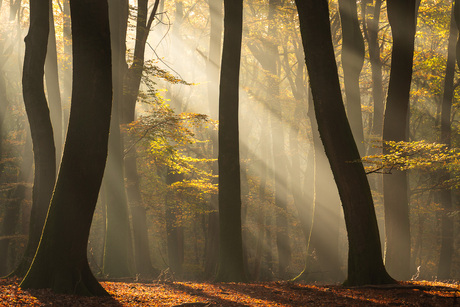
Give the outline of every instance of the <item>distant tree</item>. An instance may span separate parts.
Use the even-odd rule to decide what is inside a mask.
[[[107,0],[70,0],[73,44],[73,57],[74,61],[72,103],[68,130],[61,167],[40,244],[33,262],[21,285],[22,289],[49,288],[56,292],[86,295],[108,295],[104,288],[97,282],[89,267],[87,257],[87,248],[89,232],[103,174],[106,159],[112,100],[112,83],[110,37]]]
[[[55,149],[52,126],[47,102],[44,90],[44,69],[49,31],[49,10],[50,2],[46,0],[40,0],[30,2],[30,21],[29,32],[25,39],[26,47],[25,51],[23,75],[23,96],[30,127],[34,153],[35,170],[31,216],[30,221],[28,243],[24,254],[18,266],[11,275],[23,277],[26,273],[31,263],[38,246],[53,190],[56,177],[56,166]]]
[[[208,88],[207,88],[210,118],[213,120],[218,120],[218,102],[219,98],[218,87],[219,72],[221,52],[221,47],[223,24],[223,0],[208,0],[210,15],[210,32],[209,51],[206,66],[206,71],[208,82]],[[206,251],[205,274],[207,277],[214,276],[216,270],[218,254],[218,240],[219,236],[218,213],[218,194],[211,194],[209,202],[210,212],[208,215],[208,226],[206,238]],[[211,130],[212,158],[217,160],[212,164],[212,171],[214,175],[218,175],[218,164],[217,159],[218,155],[218,141],[217,130]],[[218,177],[214,177],[213,183],[218,185]]]
[[[348,235],[349,248],[348,259],[348,277],[345,285],[383,284],[395,282],[387,273],[383,264],[377,222],[371,193],[357,147],[348,122],[343,104],[332,42],[329,18],[328,0],[296,0],[300,23],[300,28],[310,80],[316,117],[319,131],[339,192],[343,207]]]
[[[416,0],[401,1],[397,0],[387,0],[388,19],[392,30],[393,44],[390,78],[384,119],[383,136],[383,141],[408,141],[407,133],[409,110],[409,100],[412,75],[412,70],[416,21]],[[385,264],[390,274],[400,279],[408,279],[410,274],[410,229],[408,195],[407,172],[396,170],[391,174],[383,177],[384,187],[385,229],[386,236],[385,253]],[[383,150],[387,154],[385,146]]]
[[[124,178],[123,157],[123,144],[120,129],[120,112],[123,100],[123,82],[127,67],[126,60],[126,36],[129,12],[129,1],[109,0],[109,13],[112,53],[112,72],[113,96],[112,115],[109,140],[109,149],[106,167],[104,174],[103,183],[106,200],[106,228],[104,244],[103,273],[111,277],[127,277],[133,275],[133,256],[131,230],[128,207],[128,201],[126,193]]]
[[[52,2],[51,0],[49,8],[49,34],[47,52],[45,63],[45,75],[47,94],[49,104],[50,114],[54,135],[54,139],[56,151],[56,164],[58,169],[61,160],[63,145],[63,133],[62,112],[60,88],[59,84],[58,65],[58,61],[56,41],[56,35],[53,11]]]
[[[220,82],[219,113],[219,130],[218,135],[219,153],[218,157],[219,173],[219,217],[220,233],[218,269],[216,281],[238,282],[246,280],[243,256],[243,251],[241,221],[241,197],[240,174],[238,114],[239,104],[239,78],[243,15],[243,0],[224,0],[224,35]]]
[[[132,222],[135,264],[137,273],[144,275],[154,275],[157,273],[153,266],[150,257],[146,211],[141,194],[137,164],[136,146],[133,144],[124,157],[124,161],[126,181],[126,188],[129,206],[132,217]],[[158,11],[160,1],[156,0],[149,16],[148,13],[148,0],[140,0],[137,7],[136,36],[132,64],[127,70],[123,84],[123,99],[121,109],[121,123],[125,125],[132,123],[135,119],[135,110],[141,81],[145,66],[145,49],[152,24]]]
[[[359,80],[364,61],[364,42],[358,19],[356,0],[338,0],[342,29],[342,53],[341,55],[345,89],[347,114],[354,137],[361,155],[365,155],[364,142],[364,137],[362,117]]]

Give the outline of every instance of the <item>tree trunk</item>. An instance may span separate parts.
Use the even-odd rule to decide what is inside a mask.
[[[348,122],[342,100],[330,29],[328,5],[327,0],[312,0],[306,1],[296,0],[300,23],[300,29],[305,52],[307,67],[309,74],[319,132],[337,185],[344,212],[349,241],[348,272],[347,285],[381,284],[394,282],[385,269],[382,259],[379,234],[372,197],[362,163],[359,162],[360,156]]]
[[[62,112],[61,99],[58,71],[58,63],[55,30],[52,4],[50,1],[49,14],[49,34],[47,52],[45,63],[45,72],[46,86],[48,97],[50,114],[54,135],[54,140],[56,151],[56,167],[58,170],[62,154],[63,144]]]
[[[128,17],[128,1],[117,1],[111,0],[109,4],[112,55],[113,95],[112,117],[111,121],[109,143],[109,150],[104,178],[106,193],[107,208],[106,240],[105,238],[103,272],[111,277],[127,277],[132,275],[133,271],[133,260],[131,232],[128,208],[128,202],[124,182],[123,155],[123,145],[120,130],[120,111],[123,94],[123,81],[126,69],[126,62],[125,58],[126,52],[125,42]]]
[[[176,277],[181,278],[183,273],[184,251],[184,227],[182,226],[179,218],[180,212],[180,207],[171,186],[172,184],[183,180],[183,176],[180,174],[175,172],[168,167],[166,177],[166,184],[170,190],[167,193],[165,199],[165,216],[166,222],[168,258],[169,267]]]
[[[220,82],[219,113],[219,132],[218,136],[219,152],[218,160],[219,170],[219,214],[220,236],[218,269],[216,281],[238,282],[246,280],[243,256],[241,220],[241,198],[240,175],[238,115],[239,93],[239,78],[243,15],[243,0],[224,0],[224,36]]]
[[[378,38],[380,14],[382,2],[382,0],[375,0],[374,3],[373,17],[367,22],[368,36],[368,46],[372,77],[372,93],[374,110],[372,124],[372,134],[379,138],[382,136],[383,123],[384,101],[382,71],[382,63],[380,57],[380,48]]]
[[[388,15],[393,37],[393,47],[390,77],[387,101],[384,120],[383,141],[408,141],[407,135],[410,89],[411,82],[416,21],[416,0],[405,1],[395,0],[387,0],[387,7]],[[385,258],[385,264],[389,273],[399,279],[408,279],[410,275],[410,230],[407,177],[407,172],[394,170],[391,175],[384,176],[384,197],[386,241]],[[384,147],[384,154],[388,154],[388,149]]]
[[[126,188],[129,206],[131,212],[133,228],[134,251],[136,267],[136,273],[148,276],[154,275],[158,272],[153,267],[150,256],[148,237],[147,220],[146,210],[143,203],[139,183],[139,177],[137,169],[137,165],[136,146],[134,145],[125,156],[124,161],[126,181],[127,185]],[[123,99],[122,106],[121,123],[125,125],[132,123],[135,119],[135,110],[144,64],[145,47],[150,29],[158,8],[160,0],[156,0],[152,12],[148,18],[148,0],[142,0],[138,2],[138,14],[136,24],[136,38],[133,62],[126,74],[123,86]],[[124,137],[130,144],[129,135],[125,134]]]
[[[210,37],[208,58],[206,64],[206,70],[208,82],[208,95],[209,111],[211,119],[218,120],[218,107],[219,95],[218,90],[219,68],[221,53],[221,47],[223,24],[223,15],[222,17],[223,4],[222,0],[208,0],[210,12]],[[210,213],[208,215],[208,226],[206,238],[206,249],[205,276],[210,277],[216,273],[218,253],[219,235],[218,194],[211,194],[209,204]],[[210,130],[211,138],[212,158],[217,160],[212,163],[212,171],[213,175],[218,175],[218,138],[216,130]],[[216,176],[211,183],[218,184],[218,178]]]
[[[23,152],[22,162],[17,179],[17,186],[10,191],[3,217],[3,222],[0,229],[0,277],[10,273],[8,263],[10,247],[11,247],[13,241],[11,237],[18,233],[18,226],[20,218],[21,204],[25,197],[26,196],[27,182],[31,175],[33,166],[32,145],[31,146],[30,136],[27,134]]]
[[[21,285],[22,289],[41,288],[50,288],[55,292],[71,294],[90,295],[108,295],[90,271],[87,258],[87,248],[89,232],[106,162],[112,100],[111,51],[107,0],[70,0],[71,12],[74,63],[72,103],[68,132],[58,179],[40,244],[33,262]]]
[[[56,160],[52,126],[47,102],[44,91],[44,67],[46,55],[49,30],[49,10],[50,2],[46,0],[30,2],[30,25],[29,32],[25,39],[26,45],[23,74],[23,98],[29,122],[34,152],[35,172],[33,192],[32,207],[29,230],[29,238],[25,252],[19,265],[11,275],[23,277],[26,273],[32,261],[39,242],[54,187],[56,175]]]
[[[364,43],[358,20],[356,0],[338,0],[342,29],[342,65],[344,76],[344,80],[346,99],[347,114],[353,134],[355,139],[361,156],[365,155],[364,136],[362,118],[360,93],[359,78],[364,62]]]
[[[440,143],[445,144],[449,147],[451,146],[451,113],[454,91],[454,78],[455,70],[456,46],[458,39],[458,30],[455,18],[455,10],[460,10],[460,6],[456,0],[452,7],[452,12],[450,26],[450,31],[448,43],[448,51],[446,69],[444,84],[444,90],[441,108],[441,130]],[[439,194],[441,205],[443,209],[441,224],[441,248],[438,269],[438,279],[449,279],[451,276],[452,259],[454,250],[454,221],[451,215],[452,207],[452,190],[449,188],[442,188]],[[450,172],[446,169],[440,170],[440,181],[444,182],[450,179]]]

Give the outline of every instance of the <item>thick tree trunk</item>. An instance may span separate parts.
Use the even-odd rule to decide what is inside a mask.
[[[241,197],[240,174],[238,114],[239,96],[239,78],[242,32],[243,0],[224,0],[224,36],[220,83],[219,112],[219,154],[218,158],[219,172],[219,212],[220,236],[218,270],[215,281],[242,281],[246,280],[243,256],[241,221]]]
[[[440,143],[445,144],[450,147],[451,145],[451,114],[454,90],[454,82],[456,51],[456,46],[458,39],[458,30],[455,18],[455,10],[460,10],[460,6],[456,0],[452,7],[451,23],[448,44],[448,51],[446,69],[444,84],[444,90],[441,108],[441,130]],[[441,225],[441,248],[438,269],[438,279],[449,279],[451,275],[452,258],[454,251],[454,221],[451,215],[452,207],[452,190],[449,188],[443,188],[439,193],[439,197],[443,209]],[[441,183],[450,179],[450,172],[446,169],[440,170],[440,177]]]
[[[25,39],[26,46],[23,75],[23,96],[30,127],[34,153],[35,171],[32,206],[29,230],[29,238],[25,252],[19,265],[11,275],[24,277],[32,261],[39,242],[54,187],[56,175],[56,160],[52,126],[47,102],[44,91],[44,67],[46,55],[49,30],[49,10],[50,2],[46,0],[30,2],[30,26],[28,34]]]
[[[330,29],[328,5],[327,0],[295,0],[299,14],[301,35],[305,51],[307,68],[309,72],[310,80],[319,132],[336,182],[344,211],[349,243],[348,268],[348,278],[345,284],[352,285],[379,284],[395,282],[387,273],[383,264],[380,246],[380,241],[372,197],[362,163],[357,162],[360,158],[346,115],[341,94]]]
[[[91,273],[87,258],[87,247],[90,227],[103,175],[106,159],[112,101],[112,87],[111,64],[110,35],[108,17],[108,6],[106,0],[70,0],[71,9],[74,66],[73,79],[72,105],[68,132],[58,179],[40,244],[33,262],[21,285],[22,289],[41,288],[51,288],[54,292],[87,295],[108,295]]]
[[[353,134],[355,139],[361,156],[365,155],[364,136],[362,118],[360,93],[359,78],[364,62],[364,43],[358,20],[356,0],[338,0],[342,29],[342,55],[341,55],[345,89],[347,114]]]
[[[393,37],[393,46],[390,79],[384,120],[383,141],[408,141],[406,133],[408,124],[410,89],[412,74],[415,29],[416,25],[416,0],[405,1],[395,0],[387,0],[387,7],[388,15]],[[384,176],[384,196],[386,241],[385,258],[385,264],[390,274],[399,279],[408,279],[410,275],[410,230],[407,177],[407,172],[395,170],[391,175]],[[384,148],[384,154],[388,153],[388,149]]]

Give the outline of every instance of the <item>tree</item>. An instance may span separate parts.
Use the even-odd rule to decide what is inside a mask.
[[[344,75],[344,79],[347,113],[351,128],[359,150],[361,155],[365,154],[364,145],[364,136],[362,118],[360,92],[359,79],[364,61],[364,42],[358,20],[356,0],[338,0],[342,29],[342,66]]]
[[[26,48],[24,60],[23,79],[23,98],[29,122],[34,153],[35,170],[32,207],[29,232],[29,238],[25,252],[19,265],[11,275],[23,277],[31,263],[39,242],[54,187],[56,175],[55,149],[52,126],[47,102],[44,90],[44,69],[49,31],[49,1],[44,0],[30,2],[30,23],[29,32],[25,39]]]
[[[30,269],[21,284],[22,289],[43,288],[51,288],[54,292],[86,295],[108,295],[92,274],[88,264],[87,255],[88,236],[106,161],[112,99],[112,85],[110,37],[107,0],[90,0],[80,1],[70,0],[73,44],[73,56],[74,62],[72,104],[68,130],[61,167],[40,244]]]
[[[441,107],[441,128],[440,143],[445,144],[448,148],[451,147],[451,126],[452,124],[451,119],[454,90],[454,79],[456,60],[456,47],[458,40],[459,32],[457,26],[457,22],[460,11],[460,6],[456,0],[452,5],[452,11],[450,25],[450,30],[448,42],[448,50],[443,97]],[[452,207],[452,189],[443,187],[439,193],[439,197],[443,210],[442,214],[441,237],[441,247],[438,271],[438,278],[443,279],[449,279],[451,273],[452,259],[454,251],[454,222],[451,215]],[[447,169],[440,170],[440,182],[449,180],[451,176]]]
[[[128,1],[109,1],[109,10],[111,35],[112,57],[112,68],[113,96],[112,115],[109,140],[109,149],[106,167],[103,180],[104,190],[106,194],[106,233],[104,249],[103,268],[104,274],[113,277],[126,277],[133,275],[133,260],[131,230],[128,208],[128,203],[124,181],[123,154],[123,144],[120,129],[120,113],[123,96],[123,82],[126,70],[126,47],[125,42],[129,11],[129,6]]]
[[[415,30],[416,26],[416,0],[410,0],[406,1],[388,0],[387,5],[388,18],[392,30],[393,44],[390,78],[384,119],[383,136],[383,141],[407,141],[407,134],[409,107],[409,100],[412,72]],[[408,279],[410,274],[410,230],[407,179],[407,172],[395,170],[392,174],[384,177],[384,197],[386,242],[385,255],[385,264],[389,272],[397,278]],[[388,151],[384,146],[384,154]]]
[[[157,272],[153,267],[150,257],[147,226],[146,209],[143,203],[139,183],[139,177],[137,167],[136,145],[133,145],[124,157],[125,173],[127,186],[126,189],[128,200],[133,222],[132,225],[133,231],[134,251],[136,270],[138,274],[153,275]],[[139,89],[144,68],[145,56],[145,47],[147,43],[147,38],[156,15],[160,1],[156,0],[153,9],[148,17],[148,0],[142,0],[138,2],[136,26],[136,38],[132,65],[128,68],[123,85],[123,93],[121,123],[126,125],[132,123],[135,119],[135,111],[136,103],[139,93]]]
[[[241,224],[241,198],[240,175],[238,118],[239,90],[239,78],[242,32],[243,0],[224,0],[224,37],[220,81],[219,112],[219,130],[218,135],[219,153],[218,157],[219,175],[219,217],[220,233],[218,269],[215,281],[242,281],[246,280],[243,256]]]
[[[210,32],[209,51],[206,66],[206,72],[208,81],[208,85],[207,89],[210,119],[217,120],[218,116],[218,105],[219,95],[218,91],[219,65],[221,53],[221,48],[223,21],[222,11],[223,11],[223,0],[209,0],[210,20]],[[205,274],[207,277],[214,276],[216,269],[218,254],[219,235],[218,231],[219,227],[218,222],[218,194],[211,194],[209,202],[210,212],[208,215],[208,226],[206,238],[206,251]],[[211,130],[212,158],[217,160],[212,164],[212,171],[215,176],[212,183],[218,185],[218,164],[217,159],[218,155],[218,138],[216,130]]]
[[[306,1],[296,0],[296,4],[299,15],[302,40],[305,52],[306,63],[309,74],[318,128],[338,189],[344,212],[349,244],[347,285],[382,284],[395,282],[387,273],[383,264],[377,223],[371,193],[357,147],[347,120],[343,104],[332,42],[329,19],[328,0],[312,0]]]

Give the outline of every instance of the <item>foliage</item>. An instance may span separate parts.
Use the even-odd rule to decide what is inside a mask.
[[[448,148],[445,144],[433,143],[429,143],[425,141],[399,142],[389,141],[383,143],[383,147],[387,148],[388,154],[380,154],[363,157],[362,159],[364,163],[369,164],[366,168],[367,173],[381,172],[385,174],[391,174],[392,169],[405,170],[413,170],[415,169],[427,172],[435,172],[441,169],[445,169],[449,171],[453,174],[459,174],[460,166],[460,150],[457,148]],[[449,186],[451,188],[456,188],[460,187],[460,178],[456,178],[443,182],[439,187]]]

